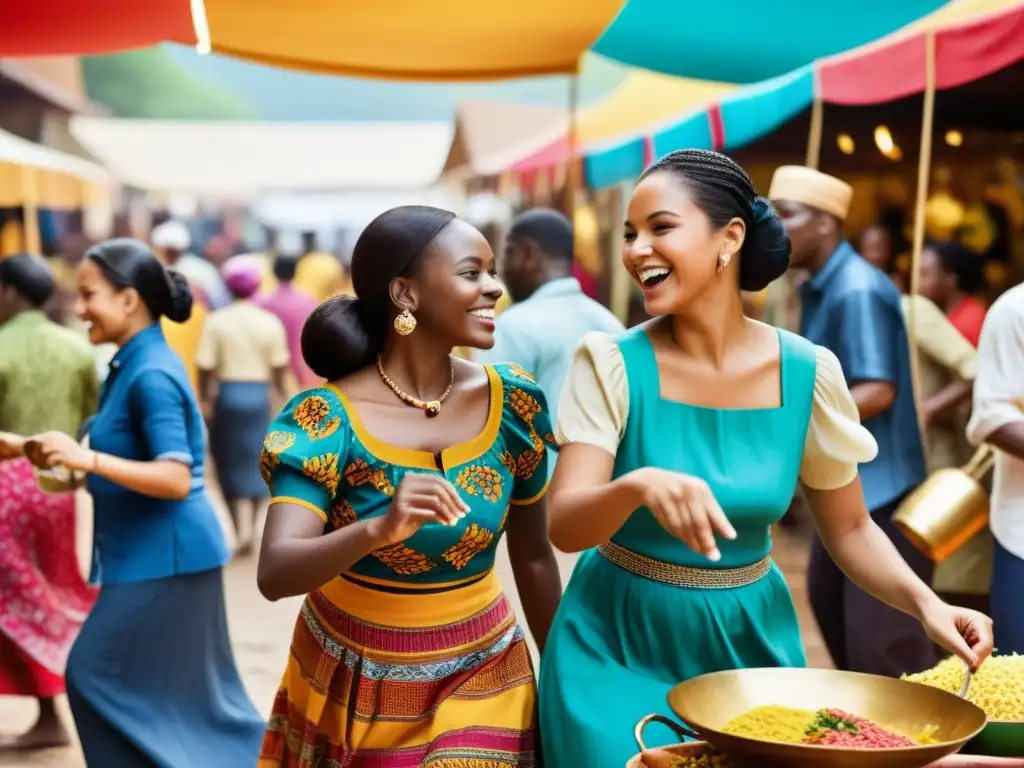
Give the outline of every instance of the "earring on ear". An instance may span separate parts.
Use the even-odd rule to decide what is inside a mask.
[[[718,258],[716,272],[720,274],[729,265],[731,258],[731,254],[724,252]]]
[[[408,309],[404,309],[395,319],[393,323],[394,328],[397,333],[402,336],[408,336],[414,331],[417,325],[416,319]]]

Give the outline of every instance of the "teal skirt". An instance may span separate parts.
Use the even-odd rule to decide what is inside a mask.
[[[710,672],[757,667],[803,667],[806,662],[794,604],[782,573],[773,565],[769,573],[753,584],[729,589],[692,589],[671,586],[639,577],[609,562],[595,549],[582,554],[561,602],[549,635],[540,668],[540,723],[545,765],[596,768],[622,768],[637,751],[632,729],[639,719],[652,712],[670,714],[665,696],[678,683]],[[679,742],[678,736],[657,723],[644,732],[649,746]]]

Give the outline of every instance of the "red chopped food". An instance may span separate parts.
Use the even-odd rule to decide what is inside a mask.
[[[838,709],[824,709],[818,711],[803,740],[807,744],[853,748],[875,749],[909,747],[915,746],[915,742],[909,738],[886,730],[869,719],[847,713]]]

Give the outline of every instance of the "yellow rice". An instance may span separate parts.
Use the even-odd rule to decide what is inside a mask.
[[[985,711],[991,721],[1024,722],[1024,656],[1012,654],[1003,656],[991,656],[974,675],[969,690],[968,699]],[[932,686],[956,694],[962,684],[965,671],[963,662],[954,656],[944,660],[931,670],[903,677],[907,680]]]
[[[801,743],[809,725],[814,719],[815,713],[811,711],[772,705],[755,708],[729,721],[721,731],[727,734],[767,741],[787,743]]]
[[[732,764],[724,755],[716,754],[718,755],[712,755],[690,756],[674,758],[671,764],[671,768],[731,768]]]

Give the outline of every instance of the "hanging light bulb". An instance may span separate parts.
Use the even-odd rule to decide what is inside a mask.
[[[962,132],[958,130],[953,129],[946,132],[945,137],[945,142],[952,147],[958,147],[962,146],[964,139]]]
[[[852,155],[855,150],[855,143],[852,137],[846,133],[840,133],[837,137],[837,146],[842,153],[846,155]]]
[[[878,125],[874,131],[874,138],[876,146],[883,155],[889,156],[895,145],[895,143],[888,127],[884,125]]]
[[[895,144],[888,153],[885,153],[885,156],[889,159],[895,162],[899,161],[903,158],[903,154],[901,148]]]

